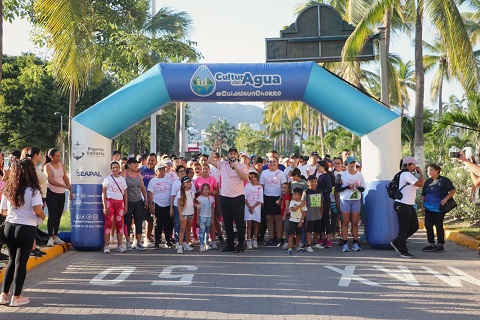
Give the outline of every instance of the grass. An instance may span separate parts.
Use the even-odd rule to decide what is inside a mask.
[[[454,229],[465,235],[469,236],[473,238],[480,236],[480,221],[474,222],[475,223],[470,223],[450,217],[446,216],[448,217],[445,217],[444,225],[446,229]]]
[[[59,229],[60,232],[67,232],[71,230],[70,225],[70,213],[69,211],[65,211],[62,216],[61,219]],[[47,227],[48,215],[47,217],[42,225],[39,226],[40,229],[46,232]]]

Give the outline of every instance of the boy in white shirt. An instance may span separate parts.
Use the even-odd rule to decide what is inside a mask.
[[[289,211],[290,209],[289,230],[289,237],[288,241],[289,245],[289,249],[287,250],[287,254],[291,255],[293,252],[293,240],[296,236],[296,244],[297,246],[296,251],[298,252],[303,250],[300,247],[300,236],[302,232],[302,225],[305,219],[307,209],[304,202],[301,201],[303,190],[300,188],[294,188],[292,195],[292,199],[290,202]]]

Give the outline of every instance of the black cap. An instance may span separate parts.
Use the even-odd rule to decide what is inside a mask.
[[[135,157],[131,157],[127,159],[127,164],[137,163],[141,163],[134,158]]]
[[[113,151],[112,156],[116,155],[117,154],[121,154],[118,150],[114,150],[116,151]]]
[[[187,181],[192,181],[192,179],[190,177],[186,176],[185,176],[181,178],[181,183],[183,183]]]
[[[236,152],[238,155],[238,151],[237,148],[233,147],[231,147],[228,149],[228,153],[230,153],[232,151]]]
[[[315,156],[319,157],[319,154],[315,151],[311,153],[310,156]]]

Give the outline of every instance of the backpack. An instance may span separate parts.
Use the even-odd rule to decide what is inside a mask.
[[[408,170],[403,170],[399,172],[394,176],[394,177],[388,184],[386,187],[388,196],[392,199],[397,200],[401,200],[403,197],[403,193],[402,195],[401,191],[406,185],[410,185],[407,183],[399,189],[399,184],[400,176],[402,173],[407,171]]]

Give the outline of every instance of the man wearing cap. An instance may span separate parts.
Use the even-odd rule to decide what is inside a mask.
[[[228,151],[228,157],[227,161],[223,160],[215,161],[215,151],[211,152],[207,161],[217,168],[221,177],[220,204],[224,219],[225,228],[227,237],[227,246],[221,251],[225,252],[229,251],[244,252],[245,234],[244,209],[245,204],[244,185],[243,181],[248,181],[248,168],[242,163],[238,162],[238,152],[235,147],[231,147]],[[234,245],[234,240],[233,223],[234,219],[236,224],[238,233],[238,243],[236,247]],[[217,150],[220,144],[218,141],[211,150]]]
[[[154,169],[156,164],[156,154],[151,152],[147,158],[147,163],[145,167],[140,167],[140,172],[143,178],[144,184],[147,187],[150,181],[155,175],[155,171]],[[153,217],[150,213],[150,209],[147,209],[146,217],[147,225],[146,236],[144,240],[144,246],[150,247],[150,248],[154,247],[154,243],[151,238],[153,229]]]
[[[403,172],[400,175],[398,187],[403,196],[401,200],[395,200],[394,205],[394,209],[397,214],[398,222],[398,235],[390,244],[400,255],[403,258],[413,258],[414,256],[408,252],[406,244],[407,239],[417,231],[419,227],[417,214],[414,208],[416,194],[416,190],[424,185],[424,178],[422,170],[415,165],[419,164],[413,156],[406,156],[401,160],[400,167]],[[416,171],[419,175],[418,180],[412,173]]]

